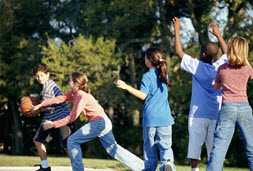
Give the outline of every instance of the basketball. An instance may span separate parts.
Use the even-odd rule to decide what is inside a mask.
[[[28,96],[25,96],[21,98],[20,103],[20,111],[27,117],[31,117],[38,113],[39,112],[33,111],[32,113],[32,110],[33,106],[39,104],[39,100],[37,98]]]

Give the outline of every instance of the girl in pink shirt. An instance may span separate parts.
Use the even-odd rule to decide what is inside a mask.
[[[214,88],[219,89],[221,88],[223,101],[221,110],[215,133],[214,141],[214,145],[211,153],[210,160],[208,164],[207,171],[221,171],[223,166],[224,159],[235,130],[237,124],[245,141],[246,148],[246,152],[248,160],[250,171],[253,171],[253,122],[252,109],[248,102],[247,91],[247,83],[249,79],[253,79],[253,70],[248,61],[248,42],[245,38],[241,37],[234,37],[228,44],[228,63],[223,65],[219,68],[215,83]]]
[[[142,160],[119,145],[117,143],[112,132],[112,125],[110,120],[105,113],[104,110],[94,97],[90,93],[89,89],[87,85],[88,80],[85,74],[75,72],[71,74],[69,85],[72,89],[63,96],[58,96],[54,98],[44,100],[42,103],[34,107],[34,111],[42,107],[61,103],[68,101],[72,102],[73,106],[71,111],[69,115],[62,119],[55,121],[47,121],[43,124],[44,129],[48,129],[61,127],[76,120],[80,115],[85,115],[89,122],[79,129],[68,138],[67,145],[68,152],[71,162],[73,171],[83,171],[84,167],[82,161],[82,151],[80,146],[81,144],[92,140],[98,137],[103,146],[106,150],[109,155],[114,158],[118,160],[133,170],[140,171],[144,168],[144,164]]]

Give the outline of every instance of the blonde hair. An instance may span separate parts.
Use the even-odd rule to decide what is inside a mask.
[[[248,60],[249,47],[249,43],[248,43],[247,39],[246,39],[242,37],[238,36],[231,39],[230,40],[228,44],[228,60],[229,64],[233,66],[238,67],[249,65],[250,67],[250,64]]]
[[[90,90],[88,86],[88,79],[86,75],[82,73],[78,72],[74,72],[71,74],[71,78],[73,82],[74,83],[78,85],[79,89],[85,91],[86,93],[90,93]]]

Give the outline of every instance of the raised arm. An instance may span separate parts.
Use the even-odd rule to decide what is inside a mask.
[[[145,99],[147,95],[148,94],[146,94],[139,90],[134,88],[134,87],[131,86],[127,84],[123,81],[122,80],[118,80],[116,83],[116,86],[119,88],[127,90],[129,93],[133,95],[142,100],[146,100]]]
[[[215,23],[211,23],[213,24],[210,24],[211,29],[212,28],[211,30],[212,32],[217,38],[221,47],[223,54],[226,54],[227,52],[227,45],[224,39],[223,38],[218,25]]]
[[[174,16],[173,21],[175,36],[175,47],[177,56],[181,59],[183,58],[184,52],[181,44],[180,31],[180,21],[176,16],[175,18]]]

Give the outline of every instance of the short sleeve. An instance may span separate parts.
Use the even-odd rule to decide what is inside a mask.
[[[214,66],[217,71],[219,67],[224,64],[228,62],[227,55],[228,54],[223,54],[220,58],[213,63],[213,67]]]
[[[198,66],[200,62],[199,60],[192,57],[190,55],[184,54],[184,55],[181,62],[181,68],[187,72],[188,72],[194,75],[196,73]]]
[[[53,90],[55,97],[62,95],[63,95],[60,89],[58,88],[60,87],[55,86],[54,85]]]
[[[150,78],[149,80],[148,75],[144,74],[141,81],[140,87],[140,91],[141,91],[146,94],[148,94],[150,90]]]

